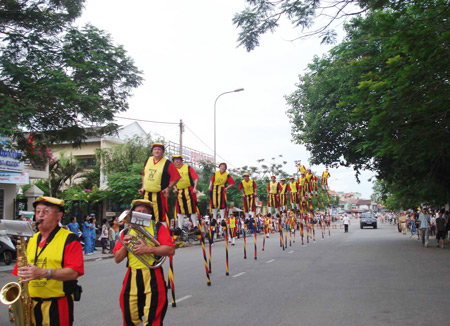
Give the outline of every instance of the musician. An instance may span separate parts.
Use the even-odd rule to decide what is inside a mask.
[[[254,217],[256,209],[256,196],[257,186],[253,179],[250,179],[248,172],[243,174],[243,179],[239,185],[238,189],[239,189],[243,197],[244,205],[244,210],[245,218],[248,219],[250,214]]]
[[[138,325],[142,323],[142,319],[145,318],[144,326],[151,325],[162,325],[166,312],[168,304],[166,284],[162,267],[150,269],[133,254],[127,251],[119,240],[114,247],[114,258],[116,263],[121,263],[126,257],[128,261],[128,268],[123,282],[123,286],[120,296],[120,304],[123,316],[123,326]],[[168,230],[163,223],[152,221],[150,226],[144,228],[161,244],[158,246],[150,246],[142,241],[133,247],[134,252],[139,255],[148,254],[159,256],[173,256],[175,253],[175,247],[173,243]],[[153,203],[145,199],[138,199],[131,203],[132,211],[148,214],[153,214]],[[127,234],[122,233],[121,240],[124,244],[128,246],[132,235],[136,232],[132,230]],[[153,265],[154,259],[146,260],[148,264]]]
[[[215,172],[215,173],[211,179],[209,186],[210,196],[210,207],[212,211],[214,218],[217,219],[217,210],[220,209],[220,214],[223,219],[225,216],[225,210],[227,203],[227,190],[236,183],[235,182],[234,179],[226,172],[227,168],[227,164],[223,162],[219,164],[219,170]]]
[[[177,196],[176,207],[178,227],[181,229],[183,225],[183,220],[186,215],[190,215],[194,229],[196,229],[196,233],[199,233],[198,228],[198,211],[197,207],[198,203],[196,195],[198,192],[197,188],[199,180],[199,178],[195,170],[190,166],[183,163],[183,155],[173,155],[172,158],[173,162],[177,169],[181,177],[181,178],[174,187],[174,191]]]
[[[169,160],[164,157],[165,146],[160,143],[154,143],[152,146],[152,156],[148,158],[144,164],[144,168],[142,176],[142,187],[139,191],[143,198],[152,202],[154,206],[153,209],[156,221],[166,222],[168,219],[168,199],[170,191],[177,183],[180,178],[181,178],[175,165]]]
[[[40,196],[33,204],[35,211],[35,219],[39,224],[39,231],[29,241],[27,247],[27,266],[20,267],[16,265],[13,271],[13,275],[18,275],[24,282],[28,282],[28,291],[32,300],[31,321],[32,325],[59,325],[64,326],[73,325],[74,298],[73,293],[78,291],[77,279],[84,274],[84,267],[82,247],[76,235],[70,231],[60,227],[59,223],[64,214],[64,201],[53,197]]]

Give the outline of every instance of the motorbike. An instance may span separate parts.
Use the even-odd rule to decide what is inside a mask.
[[[16,254],[16,248],[11,238],[7,235],[5,230],[0,230],[0,260],[4,261],[6,265],[10,265],[13,259],[15,258]]]

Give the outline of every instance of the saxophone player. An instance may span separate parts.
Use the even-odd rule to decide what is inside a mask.
[[[29,241],[27,247],[27,265],[20,267],[15,266],[13,274],[21,278],[23,282],[28,282],[28,291],[31,298],[31,324],[36,326],[47,325],[72,325],[74,320],[73,313],[74,292],[76,301],[81,289],[77,284],[77,279],[84,274],[84,268],[82,247],[76,235],[58,225],[64,214],[64,201],[57,198],[40,196],[33,204],[35,211],[35,220],[39,225],[39,230]]]
[[[150,226],[144,227],[147,232],[159,242],[159,246],[151,246],[141,240],[136,244],[133,244],[133,250],[135,254],[129,252],[127,248],[130,244],[134,230],[125,235],[123,231],[119,240],[114,247],[114,254],[115,262],[120,264],[126,257],[128,260],[128,265],[119,299],[123,317],[123,325],[128,326],[141,324],[144,320],[144,326],[151,325],[162,325],[166,312],[168,304],[167,291],[166,284],[162,267],[152,268],[147,267],[153,265],[154,259],[147,254],[158,256],[173,256],[175,253],[175,246],[173,243],[168,230],[163,223],[152,220]],[[145,199],[138,199],[131,203],[131,211],[147,214],[153,214],[153,203]],[[145,255],[145,262],[140,260]]]

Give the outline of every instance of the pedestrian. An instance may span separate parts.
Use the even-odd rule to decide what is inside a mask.
[[[435,221],[436,225],[436,234],[437,246],[439,249],[439,243],[441,239],[441,245],[442,249],[444,249],[444,245],[447,233],[446,222],[443,215],[444,211],[442,209],[438,214],[438,216]]]
[[[71,220],[71,222],[67,224],[67,228],[77,236],[77,238],[79,238],[80,228],[79,224],[77,222],[76,217],[73,217]]]
[[[399,218],[399,224],[403,235],[406,235],[406,226],[407,218],[404,212],[401,212]]]
[[[109,237],[109,229],[110,227],[108,222],[106,218],[103,218],[102,221],[102,227],[99,239],[101,243],[102,247],[102,254],[106,254],[108,253]]]
[[[27,264],[23,266],[16,265],[12,273],[28,284],[28,294],[31,299],[31,305],[28,310],[31,315],[31,324],[36,326],[49,325],[73,325],[74,317],[74,302],[79,300],[81,291],[76,281],[84,274],[84,267],[82,246],[73,232],[62,228],[58,225],[64,214],[64,201],[59,198],[39,196],[33,204],[35,211],[35,221],[39,223],[39,231],[29,241],[27,247]]]
[[[211,236],[209,240],[212,247],[214,244],[214,236],[216,231],[217,221],[214,217],[215,216],[211,216],[210,218],[211,220],[210,224],[211,232]]]
[[[350,224],[350,218],[346,215],[348,214],[345,214],[343,219],[342,222],[344,226],[344,233],[348,233],[348,229]]]
[[[170,193],[170,189],[174,187],[181,177],[175,165],[169,160],[164,157],[165,147],[162,143],[154,143],[151,148],[152,152],[152,156],[145,161],[142,177],[142,186],[139,191],[143,198],[152,202],[154,206],[153,208],[153,212],[156,222],[168,222],[168,198]]]
[[[430,220],[430,235],[432,236],[436,235],[436,224],[435,226],[437,216],[437,212],[435,212],[431,215]]]
[[[84,245],[84,249],[85,255],[89,255],[93,254],[91,252],[92,241],[91,236],[91,229],[93,228],[93,224],[92,223],[89,215],[88,214],[85,218],[85,221],[83,225],[83,231]]]
[[[112,221],[112,225],[111,226],[113,230],[115,235],[114,237],[114,241],[117,241],[119,236],[119,230],[120,226],[117,220],[117,217],[113,217]],[[110,249],[112,250],[114,246]]]
[[[116,234],[113,228],[113,222],[112,220],[109,224],[109,228],[108,232],[109,238],[108,237],[109,243],[109,252],[110,254],[113,253],[113,249],[115,245],[116,239]]]
[[[147,265],[153,265],[155,256],[173,256],[175,253],[175,248],[168,230],[163,223],[152,220],[149,226],[143,228],[159,241],[159,246],[150,246],[141,240],[132,247],[135,254],[141,256],[138,258],[126,249],[122,243],[128,246],[133,234],[136,234],[133,229],[127,234],[122,233],[121,237],[121,241],[117,242],[114,249],[114,257],[117,264],[121,262],[126,258],[128,268],[123,282],[123,286],[120,296],[120,305],[122,312],[124,326],[138,325],[143,322],[143,326],[156,325],[163,325],[164,318],[167,310],[168,303],[166,282],[164,276],[163,268],[161,266],[151,270]],[[147,214],[153,214],[153,203],[145,199],[138,199],[131,203],[131,211]],[[139,258],[145,260],[146,264],[143,263]]]
[[[421,213],[419,214],[420,230],[422,241],[422,246],[428,248],[429,237],[430,221],[430,215],[428,214],[428,210],[425,208],[423,208]]]
[[[97,236],[96,235],[96,220],[95,215],[96,214],[92,213],[90,215],[90,223],[92,223],[92,228],[90,229],[91,239],[91,246],[90,251],[92,255],[96,249],[95,248]]]

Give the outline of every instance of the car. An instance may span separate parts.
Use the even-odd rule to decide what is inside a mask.
[[[374,228],[375,229],[377,229],[377,219],[375,215],[371,213],[364,213],[361,215],[360,222],[360,228],[362,229],[367,226],[370,226]]]

